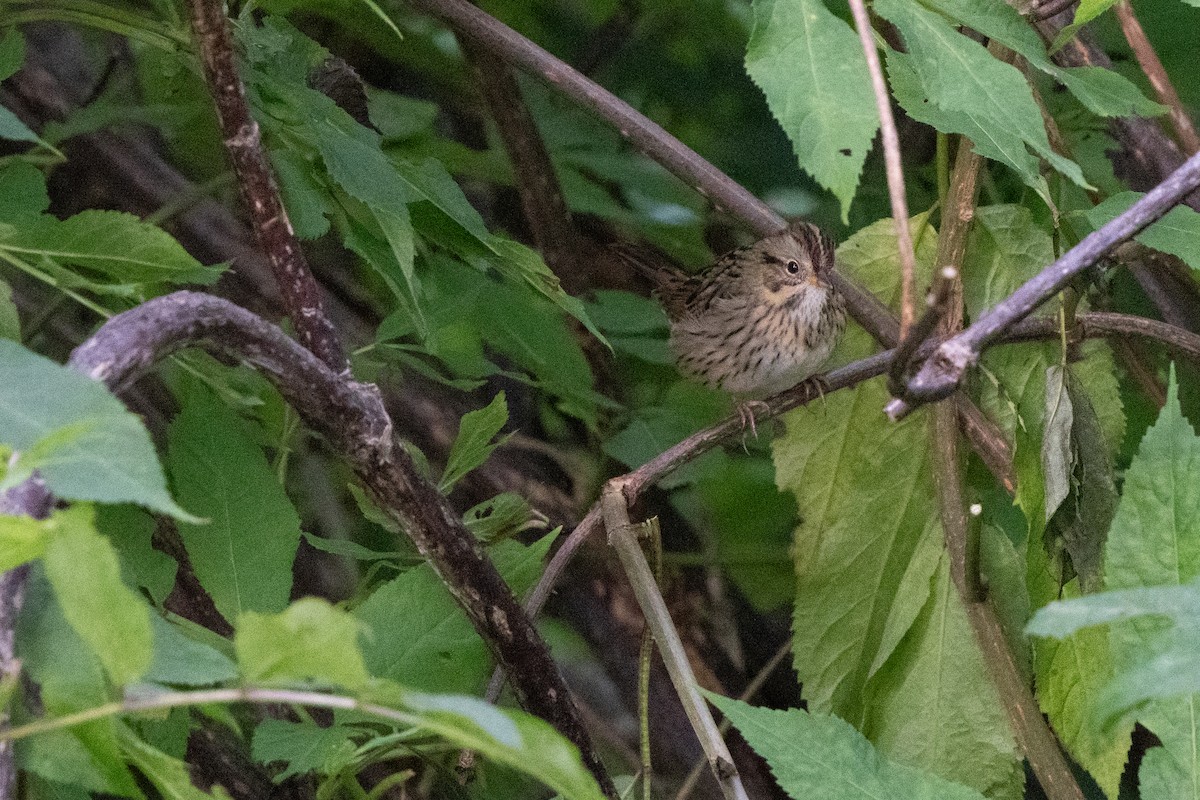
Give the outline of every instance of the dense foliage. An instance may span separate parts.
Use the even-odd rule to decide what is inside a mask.
[[[388,506],[329,435],[319,438],[253,361],[172,346],[149,375],[113,395],[103,373],[61,365],[105,321],[184,287],[218,294],[276,321],[287,307],[247,226],[241,174],[231,169],[190,19],[208,0],[6,0],[0,21],[0,449],[5,454],[0,522],[0,739],[0,789],[22,797],[602,797],[602,787],[570,738],[508,698],[484,701],[496,651],[443,566],[411,542],[410,517]],[[634,519],[658,515],[663,541],[661,585],[707,699],[741,734],[733,756],[751,797],[1200,798],[1200,436],[1199,202],[1194,194],[1041,305],[1042,334],[988,348],[955,397],[891,422],[885,378],[856,379],[722,444],[698,443],[633,506]],[[732,412],[732,399],[680,377],[667,344],[668,322],[643,279],[609,251],[612,242],[639,241],[692,268],[754,237],[755,222],[704,186],[688,186],[603,121],[607,99],[571,100],[556,91],[580,75],[518,76],[506,103],[536,122],[525,130],[494,101],[511,75],[488,41],[471,43],[413,4],[372,0],[258,0],[228,7],[236,65],[292,230],[302,243],[358,382],[379,385],[404,459],[463,523],[518,598],[532,590],[554,550],[585,517],[607,479],[635,469]],[[899,130],[919,302],[947,264],[962,278],[941,304],[943,334],[969,326],[1094,231],[1100,231],[1193,154],[1188,114],[1200,105],[1194,0],[1139,1],[1136,16],[1180,97],[1147,77],[1147,47],[1128,35],[1128,0],[1084,0],[1058,16],[987,0],[872,0],[871,19]],[[838,271],[899,312],[902,268],[868,66],[847,5],[839,0],[489,1],[478,6],[625,100],[785,217],[805,216],[838,236]],[[657,661],[639,641],[643,625],[627,583],[597,535],[571,566],[539,629],[564,670],[609,772],[628,786],[653,755],[653,796],[674,796],[703,754]],[[852,322],[828,367],[845,367],[891,346]],[[35,515],[18,498],[39,480],[57,502]],[[544,146],[553,176],[513,148],[522,135]],[[720,796],[719,782],[704,772],[694,796]],[[1100,311],[1127,315],[1117,336]],[[638,698],[640,658],[651,696]],[[1144,330],[1133,316],[1169,323]]]

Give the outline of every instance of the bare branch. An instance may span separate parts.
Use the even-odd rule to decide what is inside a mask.
[[[518,697],[526,709],[548,721],[579,748],[585,762],[609,797],[617,797],[611,781],[598,758],[558,669],[531,621],[443,495],[419,475],[407,451],[393,440],[391,423],[375,386],[358,383],[332,370],[273,325],[227,301],[199,293],[179,292],[147,302],[110,320],[72,354],[70,366],[118,391],[128,386],[167,355],[194,344],[251,364],[269,379],[313,431],[321,435],[345,459],[376,504],[398,522],[441,577],[512,680]]]
[[[1169,77],[1165,68],[1141,26],[1129,0],[1119,0],[1115,6],[1115,12],[1125,37],[1140,65],[1155,91],[1159,102],[1169,108],[1169,115],[1178,141],[1188,155],[1200,152],[1200,138]]]
[[[915,271],[915,258],[912,239],[908,224],[909,218],[898,136],[891,108],[890,97],[872,34],[872,28],[863,0],[848,0],[866,59],[881,125],[881,134],[889,194],[901,265],[901,289],[900,338],[906,337],[914,319]]]
[[[463,50],[474,74],[489,112],[496,123],[515,174],[518,193],[527,223],[542,257],[563,283],[569,294],[581,289],[577,262],[582,244],[564,197],[556,172],[512,70],[505,62],[490,51],[465,40]]]
[[[629,514],[623,479],[619,478],[607,482],[601,498],[602,514],[610,545],[616,550],[675,689],[706,755],[711,771],[728,800],[749,800],[732,759],[705,700],[699,693],[699,684],[691,668],[686,651],[634,533]]]
[[[1160,217],[1200,185],[1200,154],[1197,154],[1118,217],[1089,235],[962,333],[943,343],[917,374],[909,381],[905,397],[893,400],[888,406],[888,414],[897,420],[918,405],[948,396],[958,385],[968,367],[976,363],[982,350],[1065,286],[1076,276]]]
[[[232,39],[221,0],[189,0],[193,27],[209,89],[215,101],[225,146],[237,176],[243,199],[249,211],[257,242],[267,256],[283,299],[284,306],[301,343],[330,368],[340,372],[348,370],[348,362],[337,334],[323,307],[320,290],[304,256],[282,203],[262,145],[259,126],[250,113],[243,85],[237,71]]]

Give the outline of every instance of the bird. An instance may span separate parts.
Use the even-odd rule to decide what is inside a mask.
[[[757,436],[753,411],[766,398],[813,377],[827,361],[846,327],[846,301],[830,282],[835,256],[834,240],[814,224],[797,220],[780,232],[723,255],[706,269],[692,275],[661,258],[648,257],[645,249],[619,245],[618,254],[650,279],[655,288],[653,293],[666,312],[670,325],[669,346],[681,374],[735,397],[739,417]],[[818,378],[813,388],[823,390]]]

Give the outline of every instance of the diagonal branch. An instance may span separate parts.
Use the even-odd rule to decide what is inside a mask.
[[[321,436],[344,458],[375,503],[398,523],[438,573],[511,678],[518,697],[525,709],[549,722],[580,749],[584,761],[608,797],[616,799],[615,788],[594,751],[565,684],[545,644],[512,593],[442,494],[419,474],[405,448],[393,439],[392,425],[376,388],[334,371],[271,324],[225,300],[199,293],[178,292],[149,301],[110,320],[72,354],[70,366],[120,392],[164,357],[185,347],[198,346],[249,363],[265,375],[312,429]]]
[[[976,363],[983,349],[997,340],[1016,323],[1027,316],[1084,270],[1094,265],[1120,244],[1129,239],[1162,216],[1200,185],[1200,154],[1197,154],[1118,217],[1087,236],[1077,245],[1029,281],[963,332],[943,343],[909,382],[905,396],[895,399],[888,404],[887,411],[895,419],[905,416],[919,405],[946,397],[956,388],[969,367]]]
[[[327,366],[339,372],[348,370],[348,362],[334,326],[324,310],[319,287],[311,271],[283,206],[262,145],[259,126],[250,113],[243,86],[237,70],[233,43],[221,0],[188,0],[195,35],[206,80],[215,102],[225,146],[234,168],[259,246],[266,254],[282,296],[285,309],[301,343]]]
[[[1200,138],[1163,65],[1136,16],[1129,0],[1118,0],[1114,9],[1124,35],[1143,71],[1146,75],[1161,104],[1167,106],[1176,137],[1186,153],[1190,155],[1200,151]]]

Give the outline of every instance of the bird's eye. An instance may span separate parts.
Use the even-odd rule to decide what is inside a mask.
[[[788,273],[793,275],[797,274],[800,270],[800,266],[796,260],[789,260],[786,265],[786,269]]]

